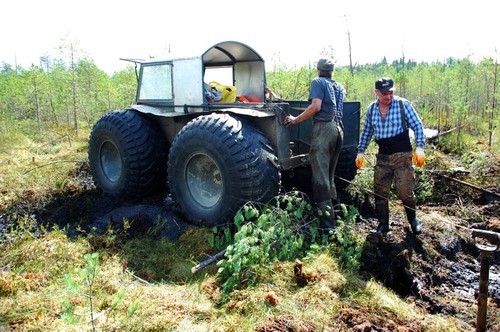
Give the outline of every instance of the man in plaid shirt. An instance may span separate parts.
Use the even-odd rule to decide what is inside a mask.
[[[415,175],[412,160],[417,167],[421,167],[425,161],[424,147],[425,141],[422,122],[409,100],[393,95],[394,85],[392,78],[380,78],[375,81],[375,92],[377,96],[377,101],[373,102],[368,108],[358,148],[358,154],[356,158],[356,167],[361,170],[364,158],[364,154],[373,136],[379,147],[374,173],[375,208],[379,224],[375,232],[386,234],[389,230],[389,207],[388,202],[391,184],[394,182],[398,198],[403,202],[406,214],[413,233],[417,235],[422,232],[422,228],[416,217],[416,198],[414,193]],[[412,154],[413,149],[409,138],[409,129],[413,130],[415,136],[416,146],[415,152]]]

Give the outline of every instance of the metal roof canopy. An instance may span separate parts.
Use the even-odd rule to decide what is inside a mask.
[[[263,58],[253,49],[247,45],[236,41],[225,41],[216,44],[207,50],[202,56],[203,64],[206,66],[215,66],[232,65],[238,62],[242,62],[259,61],[264,62]]]

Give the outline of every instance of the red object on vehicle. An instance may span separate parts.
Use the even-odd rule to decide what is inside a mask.
[[[254,102],[261,102],[260,98],[258,96],[254,95],[249,95],[247,99],[249,100],[247,101]]]

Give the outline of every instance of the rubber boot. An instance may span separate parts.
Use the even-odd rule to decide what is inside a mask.
[[[376,212],[379,223],[379,224],[375,232],[378,233],[384,233],[382,234],[388,233],[390,229],[389,224],[389,211],[388,202],[384,203],[380,203],[382,204],[376,202],[375,207]]]
[[[416,218],[416,207],[406,207],[405,205],[405,210],[409,224],[410,224],[413,234],[417,235],[422,233],[422,229],[421,225],[417,219]]]

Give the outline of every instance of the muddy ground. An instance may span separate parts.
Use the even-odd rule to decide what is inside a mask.
[[[361,214],[354,228],[366,239],[362,253],[360,274],[368,278],[375,278],[403,297],[412,301],[428,313],[452,315],[474,326],[476,318],[482,252],[476,243],[485,244],[481,239],[472,237],[472,229],[480,229],[500,233],[500,201],[497,196],[490,197],[481,192],[467,191],[469,195],[458,200],[459,206],[456,199],[448,202],[443,198],[435,198],[433,203],[420,205],[418,215],[424,226],[423,234],[415,237],[410,231],[402,208],[396,204],[391,205],[391,232],[383,237],[370,233],[377,225],[370,201],[343,197],[346,203],[357,205]],[[128,231],[140,233],[157,224],[158,220],[166,220],[161,235],[173,240],[179,237],[189,226],[175,211],[174,205],[168,196],[160,195],[139,200],[126,202],[103,195],[96,190],[87,171],[82,169],[78,175],[82,186],[64,194],[53,196],[51,200],[34,211],[30,211],[29,195],[14,210],[0,215],[0,231],[6,231],[11,216],[29,213],[40,223],[58,224],[67,229],[69,234],[78,234],[77,225],[86,227],[86,231],[104,232],[110,223],[119,228],[123,219],[140,221],[131,225],[138,225]],[[488,325],[500,331],[500,252],[493,247],[489,260]],[[441,191],[450,193],[450,187],[444,183]],[[500,188],[492,186],[488,190],[499,194]]]
[[[409,299],[428,312],[434,314],[446,314],[454,316],[475,327],[477,313],[481,263],[489,267],[487,276],[483,271],[483,276],[488,282],[488,313],[487,320],[495,330],[500,330],[500,258],[499,243],[495,246],[490,241],[478,236],[472,230],[485,230],[495,233],[500,233],[500,202],[497,197],[488,197],[482,192],[470,193],[471,197],[465,198],[468,204],[460,206],[455,199],[447,203],[443,200],[425,205],[419,205],[417,215],[423,226],[423,234],[416,236],[412,234],[402,207],[395,203],[391,203],[390,223],[391,229],[387,236],[380,236],[369,232],[378,225],[372,209],[360,206],[361,216],[360,221],[356,226],[366,237],[362,258],[361,274],[368,278],[373,277],[403,297]],[[498,187],[490,189],[499,194]]]

